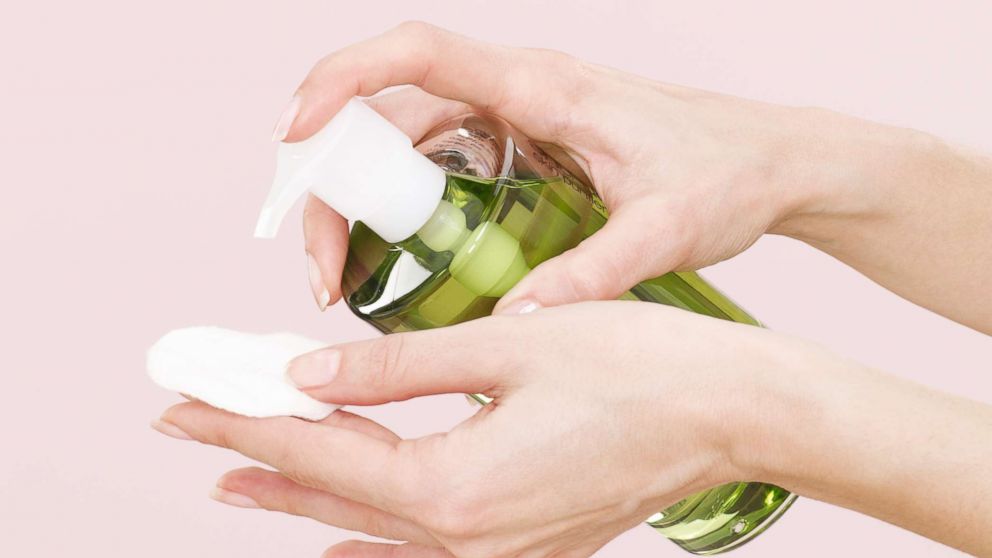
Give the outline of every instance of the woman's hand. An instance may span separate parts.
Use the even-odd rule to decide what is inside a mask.
[[[392,335],[369,341],[336,346],[302,356],[290,365],[289,376],[312,397],[339,404],[370,405],[448,392],[486,393],[495,400],[449,432],[406,441],[368,420],[339,410],[319,424],[290,418],[252,419],[232,415],[195,402],[179,404],[164,413],[162,420],[202,442],[228,447],[277,468],[279,473],[250,468],[229,473],[219,481],[219,499],[237,505],[285,511],[372,535],[411,542],[400,555],[381,545],[348,543],[325,556],[343,556],[356,545],[367,546],[361,556],[402,556],[419,557],[588,556],[611,539],[687,495],[729,481],[758,478],[763,422],[777,411],[766,397],[790,376],[823,360],[816,349],[769,331],[641,302],[593,302],[542,310],[524,315],[486,318],[448,328]]]
[[[406,441],[363,417],[338,410],[320,424],[290,418],[248,419],[192,402],[169,408],[156,426],[166,434],[231,448],[279,470],[244,469],[225,474],[214,497],[229,504],[283,511],[410,544],[400,547],[353,542],[335,547],[325,556],[410,557],[588,556],[612,538],[687,495],[732,480],[757,480],[867,513],[978,555],[992,556],[992,536],[984,527],[992,513],[992,407],[931,391],[837,357],[816,346],[760,328],[714,319],[659,305],[634,302],[593,302],[539,310],[525,315],[489,317],[450,327],[336,346],[302,356],[290,365],[290,377],[315,399],[358,407],[448,392],[484,393],[496,399],[450,432]]]
[[[737,254],[766,232],[819,199],[813,187],[797,187],[805,162],[795,148],[807,118],[802,111],[654,82],[600,66],[590,65],[557,52],[487,45],[423,24],[413,23],[335,53],[318,63],[300,86],[289,111],[277,128],[277,138],[295,142],[313,134],[353,95],[371,95],[390,85],[413,84],[420,87],[370,99],[370,104],[417,139],[441,121],[475,106],[503,117],[531,138],[563,146],[584,168],[612,214],[606,227],[576,248],[539,266],[501,301],[497,311],[529,301],[545,307],[583,300],[615,298],[638,282],[674,270],[697,269]],[[322,306],[337,299],[347,235],[343,221],[321,202],[311,197],[305,219],[308,252],[314,259],[315,295]]]
[[[528,305],[551,306],[582,300],[615,298],[638,282],[674,270],[697,269],[738,254],[766,232],[790,235],[837,257],[898,294],[977,329],[992,333],[992,310],[980,279],[992,271],[992,159],[948,145],[921,132],[880,125],[820,110],[783,107],[656,82],[548,51],[483,44],[422,23],[411,23],[327,56],[307,76],[276,129],[275,138],[294,142],[314,134],[352,95],[373,95],[389,85],[412,84],[415,88],[368,101],[417,140],[439,122],[475,107],[496,113],[533,138],[562,146],[583,166],[612,214],[607,226],[577,247],[537,267],[498,303],[497,314]],[[338,299],[348,232],[344,219],[312,197],[305,215],[306,244],[311,258],[311,282],[320,308]]]

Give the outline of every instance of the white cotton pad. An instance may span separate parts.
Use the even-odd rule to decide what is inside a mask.
[[[311,420],[322,420],[339,406],[317,401],[297,389],[285,377],[285,367],[291,359],[301,354],[323,347],[324,343],[290,333],[252,334],[215,327],[191,327],[168,332],[149,349],[147,359],[148,373],[154,382],[164,388],[189,395],[210,405],[230,412],[251,417],[294,416]]]

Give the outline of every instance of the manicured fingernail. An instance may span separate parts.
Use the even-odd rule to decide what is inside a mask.
[[[329,292],[323,282],[322,276],[318,265],[315,259],[311,254],[307,253],[308,265],[308,277],[313,295],[320,311],[324,311],[329,303],[330,297]]]
[[[338,350],[324,350],[309,354],[302,358],[298,358],[291,362],[287,371],[288,378],[294,385],[300,388],[311,388],[325,385],[331,382],[338,373],[341,356]]]
[[[211,490],[209,496],[216,501],[240,508],[249,508],[253,509],[262,507],[254,500],[245,495],[229,491],[220,487],[216,487]]]
[[[534,312],[542,307],[537,302],[529,300],[522,300],[512,303],[498,312],[500,314],[507,315],[524,314]]]
[[[299,96],[294,95],[282,113],[273,131],[272,138],[272,142],[280,142],[286,138],[300,110],[301,100]]]
[[[166,422],[160,419],[156,419],[150,424],[152,428],[161,433],[176,439],[185,440],[194,440],[191,436],[174,424]]]

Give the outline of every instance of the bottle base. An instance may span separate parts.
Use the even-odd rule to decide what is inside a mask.
[[[713,555],[729,551],[746,543],[767,529],[790,507],[797,497],[778,487],[761,483],[732,483],[695,495],[648,519],[647,523],[664,536],[690,553],[700,555]]]

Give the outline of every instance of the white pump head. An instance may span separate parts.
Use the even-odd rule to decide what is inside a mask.
[[[352,98],[320,131],[304,141],[280,144],[275,180],[258,219],[255,237],[271,238],[275,236],[282,220],[298,198],[308,190],[351,222],[359,219],[387,242],[398,242],[414,234],[433,214],[443,194],[445,183],[444,172],[432,162],[414,149],[408,136],[360,100]]]

